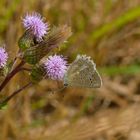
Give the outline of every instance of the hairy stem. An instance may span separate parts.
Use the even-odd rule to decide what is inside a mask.
[[[22,67],[25,63],[26,62],[22,61],[8,74],[0,86],[0,93],[2,90],[7,84],[16,73],[20,71],[21,65]]]

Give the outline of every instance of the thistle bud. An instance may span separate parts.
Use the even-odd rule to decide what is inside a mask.
[[[71,28],[65,25],[61,27],[54,27],[46,37],[45,39],[38,44],[34,46],[31,47],[24,52],[24,54],[23,58],[26,62],[30,64],[34,64],[38,63],[41,59],[49,53],[52,49],[57,47],[70,37],[71,33]]]
[[[26,30],[25,32],[20,38],[18,42],[18,45],[21,50],[24,51],[34,45],[34,36],[30,30]]]
[[[37,65],[35,66],[34,66],[31,72],[31,78],[32,82],[36,83],[37,82],[41,81],[45,75],[43,67],[41,65]]]
[[[3,76],[4,76],[4,74],[3,69],[0,69],[0,77]]]
[[[66,60],[67,59],[62,56],[63,55],[58,55],[54,54],[56,55],[50,56],[48,58],[44,58],[43,61],[42,59],[38,65],[34,65],[36,66],[32,69],[31,76],[32,81],[36,81],[38,82],[44,78],[49,78],[53,80],[59,80],[59,81],[63,80],[64,75],[66,72],[68,67],[67,67],[68,65]]]

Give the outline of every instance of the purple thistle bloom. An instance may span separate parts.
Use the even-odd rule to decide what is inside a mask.
[[[61,56],[59,55],[55,55],[53,56],[49,56],[48,58],[44,63],[44,67],[47,73],[47,76],[53,80],[62,80],[67,69],[67,62],[61,54]]]
[[[33,14],[27,14],[23,19],[23,23],[24,27],[28,30],[28,29],[32,29],[31,30],[37,39],[41,40],[44,35],[48,33],[47,32],[49,28],[49,27],[48,23],[44,23],[43,19],[40,14],[36,13],[31,13]]]
[[[1,47],[0,48],[0,68],[3,68],[6,64],[8,57],[8,55],[5,49]]]

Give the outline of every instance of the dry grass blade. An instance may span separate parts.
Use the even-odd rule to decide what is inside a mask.
[[[101,110],[98,114],[97,113],[94,117],[81,119],[80,120],[76,122],[71,124],[67,124],[63,126],[59,125],[59,129],[57,125],[56,126],[55,128],[53,125],[53,128],[49,128],[43,132],[37,134],[36,140],[46,140],[44,139],[51,140],[89,140],[93,139],[95,140],[99,140],[99,137],[104,139],[105,140],[120,140],[120,138],[125,138],[129,139],[132,138],[131,140],[135,139],[135,135],[132,134],[139,130],[140,121],[139,117],[140,113],[139,109],[139,105],[135,105],[124,108],[120,110],[114,110],[113,112],[110,110],[105,111]],[[33,138],[31,137],[30,136],[31,139],[30,140]],[[136,112],[137,109],[137,114]],[[140,139],[140,134],[139,137]]]
[[[139,116],[140,114],[139,107],[139,103],[135,105],[131,106],[123,108],[124,109],[117,110],[111,111],[113,110],[108,110],[104,111],[102,110],[93,117],[88,117],[79,119],[78,121],[70,124],[70,123],[63,122],[63,121],[53,125],[53,127],[49,127],[46,129],[45,127],[41,129],[35,128],[30,131],[28,137],[27,134],[23,135],[22,136],[23,139],[32,140],[59,140],[90,140],[92,139],[97,140],[101,139],[108,140],[118,140],[123,139],[123,140],[127,139],[132,140],[139,140],[140,136],[139,131],[140,133],[140,120]],[[37,131],[39,133],[33,133]],[[34,138],[33,136],[32,134],[34,134]],[[137,134],[137,135],[134,134],[138,133]]]

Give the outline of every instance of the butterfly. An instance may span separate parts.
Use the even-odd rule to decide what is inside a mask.
[[[93,88],[100,88],[102,85],[102,81],[101,77],[96,69],[96,64],[92,61],[90,57],[88,57],[85,55],[78,55],[74,62],[72,62],[64,76],[64,81],[63,79],[64,85],[64,87],[68,87],[67,86],[72,87],[76,87]]]

